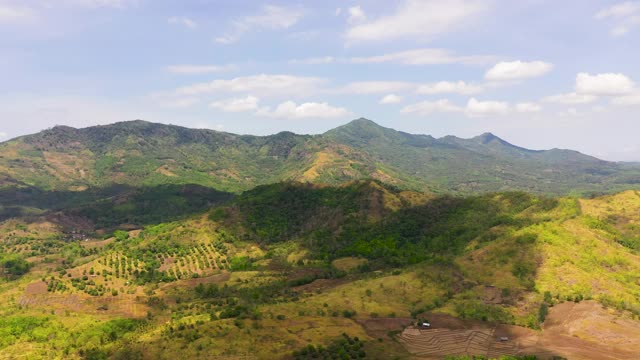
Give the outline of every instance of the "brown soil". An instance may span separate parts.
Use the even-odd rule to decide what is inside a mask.
[[[47,294],[48,292],[48,288],[47,283],[44,282],[40,280],[37,281],[29,284],[28,284],[25,289],[25,295],[30,295]]]
[[[326,290],[334,288],[338,286],[349,282],[350,280],[346,278],[342,278],[338,279],[317,279],[311,283],[293,288],[293,289],[297,291],[310,292],[314,292]]]
[[[368,335],[374,338],[383,338],[387,337],[390,331],[400,331],[413,322],[413,319],[409,318],[369,318],[367,319],[357,319],[356,321],[364,328]]]
[[[87,248],[88,249],[96,248],[100,248],[105,246],[115,241],[115,238],[110,238],[108,239],[96,241],[89,240],[89,241],[82,242],[83,246]]]
[[[165,271],[171,268],[172,266],[175,262],[175,257],[169,257],[164,259],[163,263],[158,270],[161,271]]]
[[[487,323],[475,321],[465,321],[446,315],[431,314],[427,317],[432,325],[429,329],[418,328],[413,326],[406,328],[397,338],[416,359],[440,359],[448,355],[480,355],[497,358],[503,355],[536,355],[543,360],[557,355],[571,359],[598,359],[608,360],[637,359],[640,352],[640,321],[630,319],[628,316],[605,309],[598,303],[591,301],[584,301],[578,304],[570,302],[557,305],[551,308],[542,331],[537,331],[517,326],[503,325],[492,326]],[[499,341],[503,337],[507,337],[507,341]]]
[[[224,272],[210,276],[196,278],[192,278],[180,280],[174,283],[168,283],[161,287],[161,290],[165,291],[170,288],[189,288],[194,287],[200,284],[220,284],[225,282],[229,280],[230,276],[230,272]]]

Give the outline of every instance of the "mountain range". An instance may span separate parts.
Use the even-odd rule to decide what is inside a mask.
[[[80,129],[58,126],[33,135],[23,136],[0,144],[0,188],[33,188],[45,191],[77,191],[121,185],[137,187],[173,184],[193,184],[228,192],[237,193],[265,184],[287,181],[322,183],[335,185],[359,179],[375,179],[400,188],[437,193],[467,193],[514,190],[553,194],[612,192],[629,188],[640,183],[640,165],[607,162],[575,151],[557,149],[538,151],[515,146],[490,133],[467,139],[450,136],[437,138],[427,135],[415,135],[383,127],[367,119],[358,119],[319,135],[300,135],[289,132],[266,136],[239,135],[222,132],[137,121],[132,121]]]
[[[359,119],[320,135],[299,135],[288,132],[260,137],[136,121],[78,129],[61,126],[0,144],[0,298],[0,358],[110,359],[239,358],[276,359],[575,359],[630,359],[640,352],[640,165],[604,161],[570,150],[536,151],[518,147],[488,133],[469,139],[407,134]]]

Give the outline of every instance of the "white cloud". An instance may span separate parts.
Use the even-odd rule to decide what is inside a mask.
[[[394,94],[389,94],[385,96],[378,102],[381,104],[396,104],[401,102],[402,101],[402,97]]]
[[[325,102],[323,103],[311,102],[303,103],[299,105],[292,101],[287,101],[278,105],[274,111],[271,111],[270,108],[262,108],[256,112],[257,115],[278,118],[296,119],[313,118],[337,118],[351,115],[351,113],[344,108],[340,107],[334,107]]]
[[[366,63],[395,63],[407,65],[434,65],[451,64],[478,65],[490,63],[496,61],[497,56],[487,55],[476,55],[464,56],[456,55],[445,49],[433,48],[423,48],[374,56],[366,57],[356,57],[348,59],[348,62],[357,64]]]
[[[628,95],[626,96],[616,97],[611,100],[612,105],[640,105],[640,93],[637,94]]]
[[[36,16],[33,10],[26,7],[0,3],[0,24],[5,23],[13,23],[28,22],[34,20]]]
[[[186,98],[181,98],[173,100],[170,100],[162,105],[165,107],[170,108],[185,108],[190,107],[200,102],[200,99],[195,97],[188,97]]]
[[[304,11],[299,8],[292,8],[270,5],[265,5],[259,14],[242,17],[232,21],[232,30],[228,33],[216,38],[215,41],[222,44],[228,44],[236,42],[243,34],[253,30],[258,30],[262,29],[271,30],[278,30],[290,28],[298,22],[304,15]]]
[[[517,112],[522,113],[527,113],[538,112],[542,110],[541,106],[537,104],[528,102],[523,102],[525,103],[520,103],[516,104],[515,109]]]
[[[444,81],[439,82],[421,85],[417,88],[417,93],[425,95],[429,95],[451,93],[459,94],[464,95],[468,95],[482,92],[485,89],[480,85],[467,83],[463,81],[454,82]]]
[[[466,111],[467,115],[472,117],[476,117],[492,115],[502,115],[506,114],[510,111],[510,107],[508,103],[504,102],[494,101],[480,101],[475,98],[471,98],[467,104]]]
[[[339,16],[342,12],[342,8],[338,7],[339,8],[336,8],[335,12],[335,16]]]
[[[323,64],[327,64],[336,62],[337,59],[333,57],[329,56],[324,56],[326,57],[319,57],[303,59],[298,59],[290,60],[289,63],[292,64],[301,64],[310,65]]]
[[[580,94],[599,96],[607,96],[626,95],[632,93],[635,87],[635,83],[630,78],[623,74],[615,73],[606,73],[593,75],[586,73],[578,73],[576,79],[576,92]]]
[[[364,12],[360,6],[353,6],[355,7],[350,7],[348,10],[349,16],[347,20],[349,24],[354,24],[361,23],[365,21],[366,21],[366,16]]]
[[[171,73],[182,74],[201,74],[223,72],[232,71],[238,68],[236,65],[197,65],[186,64],[182,65],[177,65],[169,66],[165,69]]]
[[[500,62],[487,71],[485,75],[485,79],[493,81],[502,81],[521,80],[530,78],[539,77],[544,75],[553,69],[553,65],[549,63],[540,61],[525,62],[521,61],[513,61],[511,62]]]
[[[597,100],[597,96],[590,95],[586,94],[579,94],[574,92],[572,93],[560,94],[546,97],[542,99],[542,101],[552,103],[563,104],[567,104],[574,105],[591,103]]]
[[[190,29],[194,29],[197,28],[198,24],[193,20],[187,17],[172,17],[168,18],[168,23],[171,24],[176,24],[184,26]]]
[[[398,38],[417,37],[424,39],[429,39],[439,34],[449,32],[466,24],[488,9],[488,1],[482,0],[450,0],[446,1],[434,0],[407,0],[397,8],[393,14],[380,17],[374,20],[364,23],[351,26],[346,32],[345,37],[349,42],[370,41],[384,41]]]
[[[613,18],[620,18],[629,16],[640,12],[640,2],[636,1],[627,1],[625,2],[619,3],[598,12],[595,16],[596,19]]]
[[[209,82],[194,84],[177,89],[176,93],[184,95],[192,95],[205,93],[224,92],[240,92],[256,94],[258,96],[304,96],[319,92],[322,85],[326,82],[324,79],[313,77],[301,77],[289,75],[272,75],[263,74],[259,75],[239,77],[227,80],[216,80]]]
[[[241,112],[250,111],[258,109],[259,98],[250,95],[245,98],[239,98],[227,99],[219,101],[211,102],[210,107],[218,109],[227,112]]]
[[[396,92],[410,89],[416,86],[415,84],[405,82],[395,81],[366,81],[362,82],[353,82],[348,84],[338,91],[341,92],[359,94],[370,94],[385,93]]]
[[[391,63],[406,65],[441,65],[450,64],[473,65],[480,65],[494,63],[499,57],[491,55],[472,55],[464,56],[456,55],[446,49],[432,48],[424,48],[385,54],[363,57],[339,58],[329,56],[304,59],[291,60],[290,63],[307,64],[341,63],[354,64],[368,64]]]
[[[4,139],[8,137],[8,134],[5,132],[0,131],[0,140]]]
[[[640,25],[640,1],[626,1],[601,10],[594,17],[599,20],[610,20],[614,25],[610,31],[611,36],[618,37],[625,35],[634,27]]]
[[[542,111],[542,107],[534,103],[519,103],[512,107],[508,102],[496,101],[481,101],[475,98],[470,98],[465,106],[460,106],[447,99],[442,99],[435,101],[424,101],[404,107],[400,112],[407,114],[427,115],[438,112],[445,113],[461,113],[469,117],[473,118],[491,116],[505,115],[510,113],[514,110],[520,113],[529,113]]]
[[[635,16],[627,19],[621,23],[612,28],[610,32],[611,36],[616,37],[620,37],[625,35],[632,30],[636,26],[640,25],[640,16]]]
[[[454,104],[447,99],[442,99],[434,101],[424,101],[414,104],[409,105],[403,108],[400,112],[405,114],[428,115],[437,112],[461,112],[465,109]]]

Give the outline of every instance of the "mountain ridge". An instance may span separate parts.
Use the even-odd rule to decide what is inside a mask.
[[[195,184],[230,192],[241,192],[259,185],[288,180],[335,184],[360,179],[372,178],[407,189],[434,192],[469,193],[487,191],[520,190],[542,193],[565,194],[574,189],[584,193],[621,190],[640,182],[640,167],[601,160],[572,150],[530,150],[512,144],[491,133],[485,133],[469,139],[447,136],[438,139],[428,135],[412,134],[384,127],[368,119],[360,118],[321,134],[301,135],[286,131],[264,136],[235,134],[207,129],[195,129],[136,120],[83,128],[60,126],[0,143],[0,186],[32,186],[44,189],[82,189],[120,184],[139,186],[153,186],[161,184]]]

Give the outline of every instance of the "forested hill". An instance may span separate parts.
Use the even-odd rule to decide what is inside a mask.
[[[372,178],[406,189],[434,192],[472,193],[489,191],[520,190],[542,193],[565,194],[571,191],[583,193],[621,190],[640,183],[640,165],[607,162],[570,150],[533,151],[513,145],[489,133],[466,140],[450,136],[437,139],[427,135],[414,135],[382,127],[369,120],[359,119],[320,135],[299,135],[288,132],[267,136],[238,135],[221,132],[136,121],[78,129],[60,126],[0,144],[0,188],[36,188],[40,190],[73,191],[122,185],[138,187],[168,184],[194,184],[229,192],[241,192],[259,185],[291,180],[316,183],[339,184],[358,179]]]

